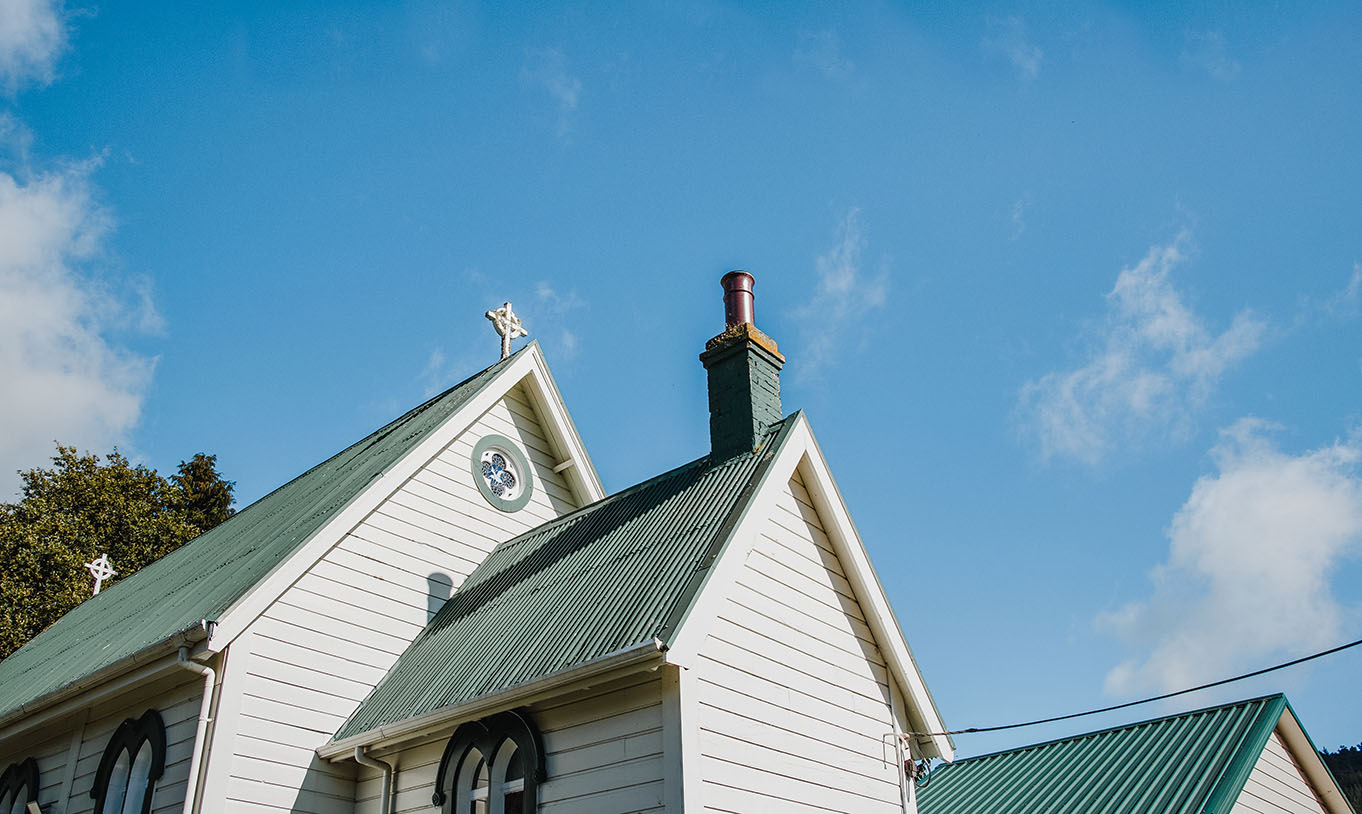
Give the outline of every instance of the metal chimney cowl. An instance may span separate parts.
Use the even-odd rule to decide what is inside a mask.
[[[726,330],[706,342],[705,350],[699,357],[707,370],[710,415],[711,455],[714,462],[755,450],[769,427],[782,419],[779,374],[785,360],[774,341],[755,327],[754,320],[754,278],[745,271],[737,270],[726,273],[721,281],[724,292]]]

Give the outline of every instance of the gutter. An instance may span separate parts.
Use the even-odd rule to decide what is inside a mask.
[[[0,717],[0,739],[6,739],[61,718],[79,707],[87,706],[96,700],[169,668],[170,664],[158,663],[181,647],[194,645],[207,639],[212,622],[202,620],[191,627],[146,647],[39,697],[11,709]],[[79,697],[88,690],[95,690],[95,696]],[[17,723],[21,725],[10,731],[5,731]],[[122,675],[123,680],[110,684]]]
[[[212,668],[194,661],[190,657],[190,647],[180,646],[176,666],[203,676],[204,684],[191,757],[183,808],[183,814],[193,814],[198,810],[197,795],[203,756],[206,746],[206,736],[214,695],[216,674]]]
[[[643,666],[661,662],[665,645],[656,639],[613,652],[595,660],[474,699],[444,707],[413,717],[377,727],[318,747],[315,752],[322,758],[334,762],[351,758],[355,749],[421,736],[440,729],[452,722],[477,718],[487,713],[510,708],[558,687],[613,672],[634,672]]]

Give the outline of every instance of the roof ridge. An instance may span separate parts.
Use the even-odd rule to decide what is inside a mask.
[[[504,365],[527,350],[533,342],[514,353],[471,375],[440,393],[433,396],[399,416],[371,431],[359,439],[320,461],[272,490],[264,494],[237,512],[233,516],[240,515],[262,503],[265,499],[271,496],[349,452],[358,448],[369,445],[385,437],[402,424],[423,413],[458,390]]]
[[[792,426],[802,411],[797,411],[768,428],[757,450],[741,456],[733,456],[728,461],[759,455],[764,457],[752,468],[740,492],[704,550],[688,583],[664,616],[654,635],[662,640],[664,634],[673,633],[685,619],[706,581],[711,567],[721,554],[757,490],[764,480],[775,453],[782,445],[785,430]]]
[[[1165,715],[1091,731],[1079,733],[960,759],[953,761],[950,765],[956,766],[995,757],[1025,752],[1062,743],[1074,742],[1157,724],[1174,719],[1189,718],[1237,707],[1269,702],[1285,698],[1283,693],[1278,692],[1261,696],[1204,707],[1183,712]]]
[[[352,452],[369,447],[391,434],[401,425],[420,415],[461,388],[474,382],[525,350],[523,348],[511,356],[473,374],[457,384],[432,397],[317,463],[239,510],[221,524],[202,532],[178,547],[110,586],[104,591],[91,597],[81,604],[100,601],[107,603],[110,596],[118,596],[118,586],[151,569],[153,574],[160,570],[157,566],[207,535],[221,536],[231,531],[231,527],[226,524],[237,517],[255,516],[249,511],[266,503],[269,498]],[[242,525],[239,520],[236,527]]]

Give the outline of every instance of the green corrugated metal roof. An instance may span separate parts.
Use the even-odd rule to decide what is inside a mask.
[[[364,490],[366,486],[409,451],[510,363],[505,359],[430,400],[247,507],[222,524],[79,605],[0,664],[0,717],[145,649],[200,626],[202,619],[212,621],[289,556]]]
[[[1281,694],[1162,718],[964,760],[936,769],[919,793],[920,814],[1058,814],[1065,811],[1098,814],[1228,814],[1287,705]]]
[[[445,707],[478,698],[668,636],[667,623],[687,605],[762,476],[763,466],[778,451],[788,419],[774,427],[760,451],[739,455],[714,466],[704,457],[502,543],[477,567],[333,738],[339,740]]]

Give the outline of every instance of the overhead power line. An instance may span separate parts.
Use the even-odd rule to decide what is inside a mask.
[[[981,727],[973,727],[964,729],[930,733],[911,733],[920,736],[933,736],[967,734],[991,732],[1027,727],[1077,718],[1113,711],[1166,699],[1232,683],[1293,666],[1330,655],[1362,644],[1362,638],[1333,648],[1259,670],[1181,690],[1101,708],[1018,723]]]

